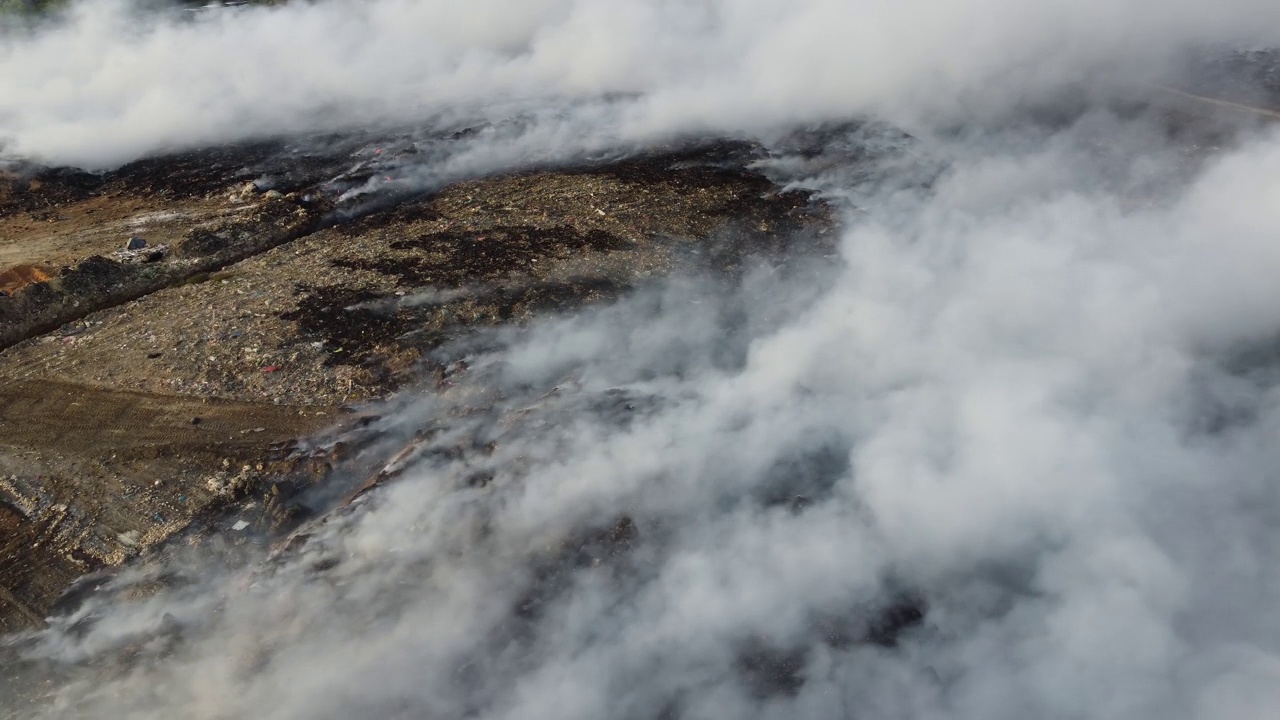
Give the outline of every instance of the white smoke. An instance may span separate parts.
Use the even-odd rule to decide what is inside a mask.
[[[765,0],[395,0],[301,3],[177,15],[141,11],[119,0],[75,3],[61,24],[32,34],[11,30],[0,47],[0,136],[10,154],[93,167],[110,166],[162,149],[321,128],[419,120],[427,116],[486,111],[502,103],[560,102],[609,94],[628,97],[626,119],[610,132],[641,139],[664,133],[704,129],[721,132],[869,112],[936,123],[943,115],[994,113],[1087,77],[1095,84],[1149,78],[1170,54],[1191,44],[1272,41],[1280,7],[1267,0],[1233,0],[1211,4],[1190,0],[954,0],[769,2]],[[579,131],[600,131],[584,122]]]
[[[864,206],[843,237],[838,268],[761,269],[732,292],[681,281],[608,307],[503,335],[469,356],[476,390],[499,403],[499,415],[450,413],[450,399],[423,400],[387,421],[412,428],[443,422],[432,448],[497,446],[425,461],[275,570],[216,576],[170,598],[111,608],[81,637],[50,634],[41,653],[63,658],[116,646],[171,614],[176,647],[144,650],[134,667],[66,686],[51,714],[102,717],[640,717],[1262,718],[1276,706],[1280,633],[1273,611],[1280,576],[1269,561],[1280,540],[1273,469],[1280,460],[1275,354],[1244,351],[1272,347],[1280,322],[1280,252],[1275,249],[1280,140],[1261,136],[1133,207],[1123,192],[1146,186],[1150,170],[1175,170],[1176,153],[1129,157],[1099,183],[1090,147],[1124,135],[1107,117],[1088,119],[1032,150],[955,147],[953,167],[931,189]],[[869,641],[876,616],[909,595],[925,616],[889,647]],[[617,540],[598,540],[626,516],[633,525]],[[481,490],[462,482],[479,471],[494,475]]]
[[[407,474],[320,530],[302,551],[275,563],[218,571],[150,601],[88,608],[101,617],[74,632],[47,631],[30,655],[78,667],[49,704],[23,711],[52,717],[919,718],[1266,718],[1280,705],[1280,504],[1274,470],[1280,466],[1280,282],[1280,137],[1260,133],[1204,162],[1165,142],[1159,123],[1097,111],[1058,131],[984,131],[981,122],[921,145],[951,164],[928,188],[860,184],[867,168],[836,164],[796,183],[821,190],[844,212],[839,259],[756,271],[734,286],[681,278],[606,307],[497,334],[466,353],[472,372],[454,393],[397,407],[383,428],[404,433],[439,425],[426,451]],[[44,57],[66,82],[32,79],[1,107],[15,150],[55,159],[111,163],[158,147],[311,127],[316,110],[334,108],[333,121],[405,120],[455,104],[541,107],[616,91],[634,94],[607,114],[626,127],[580,126],[622,142],[699,129],[730,133],[874,110],[954,121],[972,100],[997,98],[1006,110],[1109,63],[1167,58],[1189,43],[1237,40],[1280,12],[1264,3],[860,3],[569,2],[452,4],[383,2],[218,13],[193,24],[127,25],[117,6],[80,6],[71,24],[14,44],[10,56]],[[890,634],[882,618],[909,605],[923,616]],[[159,63],[168,47],[190,51],[186,66]]]

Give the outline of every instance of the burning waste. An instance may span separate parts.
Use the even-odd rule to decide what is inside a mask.
[[[1109,11],[1059,4],[978,3],[1016,16],[962,41],[943,31],[970,27],[942,2],[907,3],[942,29],[917,28],[895,9],[864,9],[864,31],[836,4],[706,3],[482,3],[470,11],[382,0],[357,11],[342,3],[210,11],[197,20],[157,20],[126,48],[94,25],[134,15],[86,6],[21,42],[35,54],[92,39],[128,65],[178,38],[213,55],[237,32],[255,49],[287,22],[303,24],[301,47],[361,32],[386,33],[386,47],[346,51],[345,79],[383,68],[389,77],[376,96],[345,87],[334,92],[365,109],[301,123],[324,83],[309,73],[279,99],[250,83],[227,98],[231,109],[294,141],[197,196],[300,210],[298,233],[179,290],[252,308],[233,332],[246,332],[270,312],[317,353],[281,360],[252,355],[253,382],[211,377],[205,386],[225,395],[190,426],[229,429],[255,396],[306,364],[369,373],[358,411],[282,430],[252,421],[272,442],[259,463],[223,463],[206,482],[210,513],[137,557],[73,584],[44,625],[3,639],[2,708],[16,717],[953,718],[1264,718],[1279,704],[1280,635],[1270,618],[1276,601],[1278,380],[1280,143],[1264,112],[1229,118],[1137,79],[1174,51],[1237,40],[1273,10],[1241,1],[1210,15],[1187,4],[1159,14],[1139,1]],[[4,108],[14,152],[93,165],[176,145],[241,140],[238,125],[157,121],[142,134],[54,102],[46,89],[31,98],[40,113]],[[607,38],[624,24],[669,49],[643,73],[625,48],[584,48],[569,57],[594,60],[590,77],[563,71],[566,38]],[[883,57],[886,78],[837,79],[824,63],[851,59],[833,46],[857,38],[855,57]],[[1061,33],[1097,47],[1042,54],[998,90],[987,83]],[[948,82],[921,68],[958,47],[988,51],[955,62]],[[408,25],[433,18],[431,51],[410,49]],[[1100,51],[1135,77],[1098,79]],[[264,280],[308,261],[309,284]],[[440,89],[440,107],[409,106],[406,93]],[[244,185],[269,176],[281,197],[261,200]],[[763,104],[778,107],[756,124],[729,119]],[[111,83],[85,80],[110,108]],[[882,38],[907,27],[910,41],[888,48]],[[14,358],[40,352],[38,341],[4,351]],[[172,90],[166,69],[141,83]],[[85,127],[113,140],[90,149]]]

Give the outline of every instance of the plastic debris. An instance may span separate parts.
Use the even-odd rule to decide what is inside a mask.
[[[128,248],[111,253],[111,259],[123,264],[135,264],[155,262],[163,259],[169,253],[169,246],[165,245],[146,246],[144,241],[141,247],[133,248],[132,239]]]

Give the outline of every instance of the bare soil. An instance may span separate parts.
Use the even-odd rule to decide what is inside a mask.
[[[75,578],[137,558],[202,528],[220,528],[232,513],[278,533],[294,527],[316,510],[299,504],[304,490],[350,459],[350,449],[331,440],[362,419],[350,409],[408,386],[429,387],[444,380],[445,370],[427,359],[438,344],[486,325],[524,322],[540,314],[607,299],[679,269],[734,274],[748,255],[783,255],[794,242],[826,248],[830,221],[827,210],[804,194],[784,192],[746,166],[759,149],[734,142],[682,148],[617,161],[459,182],[432,192],[384,194],[353,208],[341,205],[340,194],[363,179],[349,167],[368,154],[366,141],[334,141],[309,150],[269,143],[196,152],[135,163],[107,175],[19,167],[0,179],[0,280],[7,279],[0,305],[0,388],[0,632],[40,623]],[[135,263],[114,255],[132,235],[169,249],[162,256]]]

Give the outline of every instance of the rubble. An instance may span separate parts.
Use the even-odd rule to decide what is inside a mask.
[[[169,246],[165,245],[147,246],[144,241],[136,247],[132,247],[135,243],[129,242],[130,248],[113,252],[110,257],[113,261],[124,264],[154,263],[162,260],[169,254]]]

